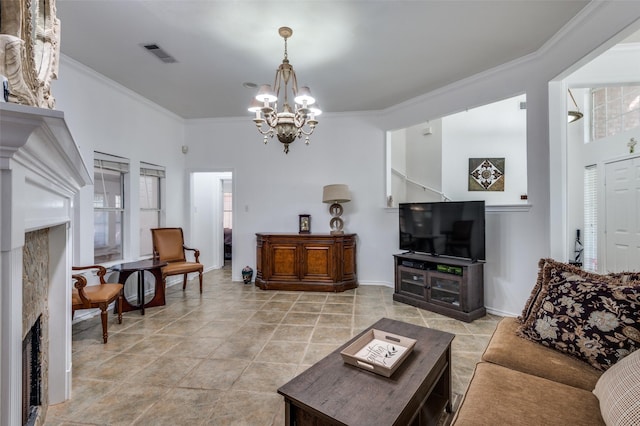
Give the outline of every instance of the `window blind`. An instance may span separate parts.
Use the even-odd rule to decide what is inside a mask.
[[[598,232],[597,221],[598,214],[597,207],[597,186],[598,182],[597,175],[597,165],[591,165],[584,168],[584,223],[583,242],[584,252],[583,269],[590,271],[598,271],[597,236]]]
[[[122,157],[118,156],[95,151],[94,154],[94,167],[102,169],[107,170],[117,171],[123,173],[129,173],[129,159]]]
[[[165,167],[152,164],[151,163],[141,162],[140,165],[140,176],[149,176],[162,178],[166,178]]]

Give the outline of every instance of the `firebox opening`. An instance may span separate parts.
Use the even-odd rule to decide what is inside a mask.
[[[34,425],[41,405],[42,371],[41,373],[41,319],[42,315],[40,315],[31,328],[23,341],[22,370],[22,424],[30,426]]]

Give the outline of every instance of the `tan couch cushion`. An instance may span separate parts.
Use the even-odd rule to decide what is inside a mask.
[[[84,287],[84,291],[86,296],[91,302],[98,303],[110,302],[114,297],[117,294],[123,289],[123,284],[107,283],[108,284],[94,285]],[[77,289],[73,288],[72,291],[72,305],[79,305],[83,304]]]
[[[489,362],[561,383],[591,391],[602,373],[593,368],[587,363],[557,351],[519,337],[516,332],[520,324],[516,318],[506,317],[499,323],[489,344],[482,357],[483,360]]]
[[[472,380],[459,409],[457,411],[452,425],[463,426],[492,426],[501,425],[520,426],[561,425],[579,425],[584,426],[605,424],[601,416],[598,400],[591,392],[513,370],[492,363],[480,362],[476,366]]]
[[[192,272],[203,271],[203,265],[199,263],[191,262],[171,262],[166,266],[162,268],[162,272],[164,276],[176,275],[181,274]]]
[[[614,365],[604,373],[598,381],[593,392],[599,400],[602,416],[608,425],[627,426],[640,425],[640,350],[637,350],[626,357]]]

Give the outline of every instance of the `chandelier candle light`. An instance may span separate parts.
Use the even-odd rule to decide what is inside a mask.
[[[351,196],[349,188],[346,184],[333,184],[324,186],[323,191],[323,203],[331,203],[329,210],[332,217],[330,221],[331,235],[339,235],[344,233],[343,230],[344,223],[341,217],[343,212],[343,208],[340,203],[343,203],[351,201]]]
[[[280,27],[279,32],[280,36],[284,38],[284,58],[276,73],[273,89],[270,85],[262,85],[248,109],[255,114],[254,122],[264,138],[265,145],[270,137],[276,135],[279,141],[284,144],[284,151],[286,155],[289,151],[289,144],[305,135],[305,144],[309,145],[309,138],[318,123],[316,116],[320,115],[321,111],[307,86],[298,87],[296,74],[288,59],[287,50],[287,39],[294,33],[290,27]],[[294,104],[293,110],[289,102],[289,95],[293,96]],[[282,111],[278,111],[279,102],[282,107]]]

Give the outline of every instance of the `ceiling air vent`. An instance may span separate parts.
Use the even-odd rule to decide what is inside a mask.
[[[156,44],[144,44],[143,47],[158,58],[165,63],[175,63],[178,61],[170,55],[159,46]]]

